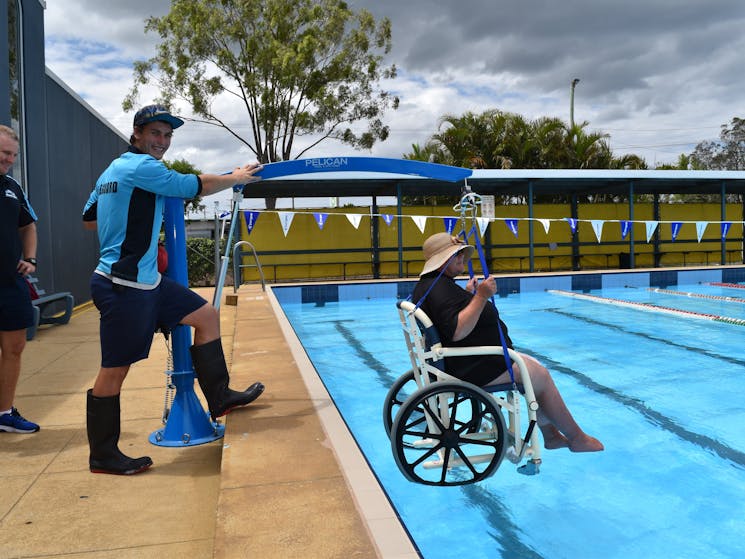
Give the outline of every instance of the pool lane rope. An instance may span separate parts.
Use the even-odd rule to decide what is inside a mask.
[[[745,285],[741,284],[732,283],[718,282],[709,282],[708,285],[723,287],[728,288],[741,289],[745,289]]]
[[[745,326],[745,319],[724,316],[683,310],[675,308],[618,299],[578,293],[562,290],[547,290],[548,293],[581,299],[597,303],[612,305],[650,312],[669,315],[684,318],[719,322],[736,325]]]
[[[703,294],[671,290],[660,288],[646,288],[650,291],[657,293],[667,294],[677,296],[682,296],[686,297],[721,301],[745,304],[745,299],[736,297],[722,296]]]

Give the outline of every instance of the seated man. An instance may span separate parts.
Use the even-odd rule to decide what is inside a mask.
[[[507,332],[507,326],[500,320],[498,311],[490,300],[496,292],[496,282],[492,276],[479,282],[475,277],[469,280],[465,290],[455,283],[454,278],[463,273],[467,260],[471,258],[474,249],[459,239],[446,233],[437,233],[424,241],[423,250],[426,262],[412,296],[413,303],[423,300],[420,306],[433,322],[445,347],[500,346],[499,324],[508,347],[513,347]],[[543,435],[545,449],[568,447],[572,452],[589,452],[605,450],[600,441],[588,435],[579,427],[566,406],[548,370],[532,357],[522,353],[539,406],[538,425]],[[495,355],[446,358],[445,369],[448,374],[481,387],[511,382],[504,357]],[[516,365],[513,369],[516,382],[520,382],[520,369]]]

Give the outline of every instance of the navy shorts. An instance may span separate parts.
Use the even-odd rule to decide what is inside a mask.
[[[183,318],[203,306],[207,301],[194,292],[169,278],[163,276],[159,285],[155,289],[145,290],[113,284],[111,280],[94,272],[90,283],[92,299],[100,314],[101,366],[106,368],[125,366],[148,357],[154,334],[158,328],[170,331],[178,325]]]
[[[0,287],[0,331],[14,331],[26,329],[34,324],[34,311],[31,301],[29,288],[24,278],[18,274],[14,285]]]

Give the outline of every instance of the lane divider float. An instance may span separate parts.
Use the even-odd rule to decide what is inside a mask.
[[[745,326],[745,319],[724,316],[683,310],[675,308],[630,301],[562,290],[547,290],[548,293],[564,296],[572,297],[597,303],[605,304],[635,309],[643,311],[669,315],[683,318],[703,320]]]

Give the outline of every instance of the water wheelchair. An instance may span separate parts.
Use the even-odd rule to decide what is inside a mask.
[[[474,483],[491,476],[499,467],[505,457],[515,464],[526,463],[518,467],[518,472],[528,475],[537,475],[541,463],[540,448],[536,426],[538,406],[524,360],[517,352],[507,349],[512,362],[520,371],[521,384],[509,383],[483,388],[460,380],[444,372],[444,358],[471,355],[504,354],[502,346],[486,346],[459,348],[443,346],[433,325],[426,313],[409,301],[398,301],[397,307],[412,368],[395,381],[387,394],[383,411],[383,420],[397,466],[405,477],[413,482],[436,486],[453,486]],[[527,426],[523,436],[521,429],[523,414],[527,414]]]

